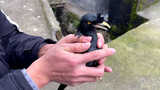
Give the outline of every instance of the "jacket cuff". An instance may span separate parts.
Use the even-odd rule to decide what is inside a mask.
[[[25,78],[29,84],[32,88],[34,90],[39,90],[39,89],[30,76],[26,71],[26,69],[22,69],[21,71],[23,74]]]
[[[10,81],[10,83],[14,83],[10,85],[15,85],[17,89],[18,90],[32,90],[32,88],[27,81],[21,71],[22,70],[15,70],[14,72],[9,74],[8,76],[10,76],[12,81]],[[8,84],[9,86],[9,83]],[[11,86],[11,88],[12,88],[12,87]],[[13,88],[13,90],[14,90],[14,89]],[[15,90],[16,90],[16,89],[15,88]]]
[[[56,42],[50,39],[47,39],[40,41],[35,44],[33,50],[32,51],[32,55],[36,54],[35,55],[36,59],[35,57],[34,60],[38,59],[38,53],[40,49],[43,45],[50,44],[55,44]]]

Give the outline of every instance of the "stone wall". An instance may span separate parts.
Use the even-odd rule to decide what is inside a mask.
[[[160,0],[139,0],[138,4],[137,11],[141,11],[145,9],[146,8],[147,8],[151,5],[159,1],[160,1]]]
[[[53,13],[52,9],[51,9],[47,0],[0,0],[0,6],[3,11],[14,21],[19,25],[22,31],[26,33],[31,35],[40,36],[44,38],[51,38],[56,41],[57,39],[56,33],[61,31],[60,30],[59,23],[57,21]]]
[[[70,0],[70,2],[75,4],[79,6],[81,8],[82,8],[91,13],[100,13],[106,15],[104,14],[108,13],[109,9],[109,0]]]

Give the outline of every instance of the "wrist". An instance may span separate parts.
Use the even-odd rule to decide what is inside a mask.
[[[26,69],[22,69],[21,71],[27,81],[32,88],[34,90],[39,90],[38,86],[37,86],[33,80],[32,80],[30,76],[26,71]]]
[[[39,89],[43,87],[50,82],[50,79],[48,75],[46,74],[48,74],[47,69],[46,71],[44,67],[43,69],[43,65],[46,63],[41,62],[42,60],[41,59],[43,58],[39,58],[39,59],[34,62],[33,62],[31,66],[27,68],[26,72],[27,70],[27,72],[30,76],[34,82],[38,87]]]
[[[43,45],[42,45],[39,51],[38,56],[40,57],[44,55],[48,49],[52,47],[54,44],[45,44]]]

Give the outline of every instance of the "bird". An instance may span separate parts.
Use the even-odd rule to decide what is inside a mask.
[[[86,51],[82,53],[85,53],[90,52],[98,49],[97,45],[97,41],[98,39],[96,29],[109,30],[107,29],[111,28],[109,24],[108,23],[104,21],[104,17],[100,14],[95,15],[93,14],[86,14],[80,19],[80,23],[79,26],[77,30],[77,34],[76,32],[75,36],[78,36],[79,39],[82,35],[85,36],[91,36],[92,38],[91,43],[91,47]],[[99,65],[97,60],[93,61],[86,63],[86,66],[91,67],[97,67]],[[68,85],[62,84],[61,83],[58,89],[59,90],[64,90],[67,86]]]

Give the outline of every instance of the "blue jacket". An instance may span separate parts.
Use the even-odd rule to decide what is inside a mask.
[[[25,68],[26,68],[33,62],[38,58],[38,54],[40,47],[43,43],[54,43],[52,40],[48,39],[44,40],[43,38],[35,36],[28,35],[18,30],[16,25],[12,24],[7,18],[1,10],[0,12],[0,90],[32,90],[31,86],[28,83],[25,78],[20,69]],[[17,69],[13,72],[11,72],[11,69]]]

